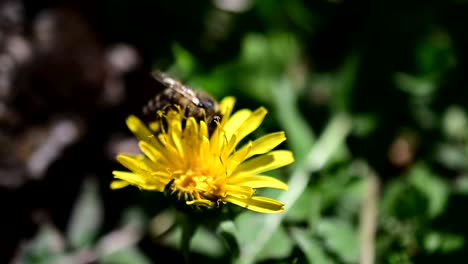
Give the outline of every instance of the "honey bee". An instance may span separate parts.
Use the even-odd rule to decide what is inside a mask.
[[[219,108],[218,102],[206,92],[199,90],[195,90],[183,84],[179,81],[162,72],[157,70],[152,73],[153,78],[163,85],[164,89],[160,92],[143,107],[143,114],[147,116],[151,116],[156,119],[160,118],[159,112],[165,113],[169,110],[178,110],[182,112],[185,118],[192,117],[199,121],[202,120],[207,123],[210,135],[216,128],[222,118],[222,114]]]

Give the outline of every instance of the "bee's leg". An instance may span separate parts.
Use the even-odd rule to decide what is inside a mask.
[[[222,117],[222,114],[215,114],[210,117],[210,120],[207,120],[208,124],[209,135],[211,135],[219,125],[221,121]]]

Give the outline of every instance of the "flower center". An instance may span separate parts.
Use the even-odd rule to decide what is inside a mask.
[[[196,200],[203,199],[214,201],[219,198],[220,188],[218,180],[217,182],[215,176],[208,176],[202,172],[189,170],[190,171],[184,171],[174,172],[173,175],[175,179],[174,186],[180,191],[189,194],[192,198]]]

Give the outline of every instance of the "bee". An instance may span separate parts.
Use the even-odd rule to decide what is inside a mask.
[[[183,84],[179,81],[160,71],[157,70],[152,73],[153,78],[164,86],[164,89],[160,92],[143,107],[143,114],[157,119],[161,118],[159,113],[164,113],[170,110],[178,110],[182,112],[185,118],[193,117],[199,121],[203,120],[207,123],[210,135],[215,129],[222,118],[222,114],[217,101],[207,93],[201,90],[195,90]]]

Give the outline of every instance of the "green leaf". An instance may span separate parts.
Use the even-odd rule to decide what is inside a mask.
[[[229,251],[231,256],[236,257],[238,257],[240,252],[239,245],[238,232],[239,232],[234,224],[234,222],[230,220],[227,220],[220,223],[217,229],[217,232],[223,239]]]
[[[394,180],[389,182],[386,187],[382,196],[380,203],[380,207],[382,212],[383,212],[384,216],[389,216],[394,214],[395,212],[395,206],[397,206],[401,196],[403,195],[408,188],[406,187],[408,187],[403,181],[396,179]]]
[[[446,254],[455,251],[459,250],[464,247],[465,243],[465,239],[466,238],[461,235],[449,234],[444,234],[443,239],[443,241],[441,247],[441,252],[445,253]]]
[[[130,248],[125,248],[108,255],[103,256],[100,258],[98,263],[109,264],[148,264],[152,263],[150,259],[141,252],[138,248],[134,247],[128,247]]]
[[[26,245],[20,254],[21,263],[36,263],[43,262],[56,256],[59,256],[63,254],[65,249],[65,242],[62,236],[56,228],[49,224],[43,224],[37,233],[34,238],[27,242]]]
[[[456,66],[457,60],[456,54],[453,48],[453,41],[449,32],[441,27],[435,27],[420,41],[415,50],[416,63],[418,71],[419,72],[424,75],[431,74],[441,74],[447,70]]]
[[[432,253],[439,251],[446,254],[460,249],[464,246],[464,238],[463,236],[445,233],[435,232],[431,232],[426,234],[424,238],[424,246],[427,252]]]
[[[297,100],[297,95],[294,93],[293,84],[289,79],[284,79],[275,83],[273,87],[273,102],[278,110],[276,112],[279,123],[286,133],[288,138],[287,143],[293,151],[296,160],[299,161],[304,159],[315,141],[315,134],[307,122],[298,109]]]
[[[266,38],[263,35],[251,33],[245,36],[242,42],[241,52],[240,57],[241,62],[250,65],[257,65],[263,63],[267,60],[268,42]]]
[[[282,193],[278,199],[286,204],[286,210],[288,210],[288,206],[292,206],[305,190],[311,174],[318,171],[324,167],[338,148],[343,144],[346,137],[349,133],[351,129],[351,120],[346,114],[337,114],[331,121],[324,131],[322,136],[316,142],[304,160],[299,162],[288,183],[289,188],[288,192]],[[244,224],[251,226],[257,224],[254,230],[250,229],[251,232],[241,232],[241,256],[235,263],[253,263],[258,253],[263,249],[283,220],[285,214],[264,215],[252,217],[252,214],[244,214],[236,219],[237,224],[239,219],[243,219]],[[245,225],[238,224],[239,230]],[[257,220],[261,225],[258,225]]]
[[[126,209],[121,219],[122,224],[121,227],[117,228],[106,234],[99,237],[99,238],[94,245],[94,251],[97,257],[100,258],[114,253],[121,250],[133,247],[140,241],[144,233],[146,226],[146,222],[143,218],[141,210],[137,208],[130,208]],[[165,223],[160,223],[163,225]]]
[[[216,258],[224,255],[226,251],[220,238],[213,232],[202,226],[199,226],[196,231],[192,238],[190,245],[190,252],[194,252]],[[178,249],[180,248],[180,243],[182,234],[182,230],[180,225],[173,230],[166,236],[161,239],[164,244],[173,248]]]
[[[370,136],[375,130],[378,126],[379,124],[377,115],[373,114],[360,114],[354,116],[353,125],[353,134],[357,136],[358,137],[362,138]]]
[[[339,219],[330,218],[326,219],[322,218],[318,223],[316,232],[322,237],[327,247],[334,252],[344,261],[348,263],[357,263],[359,256],[359,240],[356,231],[350,223]]]
[[[294,222],[307,222],[310,218],[312,221],[316,221],[320,217],[321,203],[321,196],[320,192],[315,189],[308,187],[302,194],[298,199],[287,212],[285,218],[286,220]]]
[[[445,112],[443,116],[443,130],[446,135],[450,138],[460,140],[465,139],[467,135],[468,120],[466,114],[463,109],[459,106],[450,106]]]
[[[321,245],[321,243],[314,238],[312,236],[307,230],[300,228],[294,227],[290,229],[292,237],[295,241],[304,254],[307,259],[309,264],[313,264],[318,263],[323,264],[334,263],[327,255],[324,249]]]
[[[403,91],[413,96],[418,97],[425,97],[429,96],[433,94],[437,87],[433,80],[423,78],[410,75],[406,73],[396,73],[394,78],[396,83],[396,86]]]
[[[83,184],[81,191],[73,208],[67,228],[66,236],[71,246],[76,249],[89,246],[92,244],[98,233],[102,220],[103,207],[102,202],[99,196],[97,182],[93,179],[86,179]]]
[[[468,195],[468,175],[461,175],[455,180],[455,184],[454,188],[457,193],[464,195]]]
[[[292,252],[294,244],[292,240],[288,235],[285,230],[281,225],[279,228],[275,230],[270,239],[256,257],[257,262],[264,260],[271,259],[279,259],[288,257]]]
[[[409,174],[409,180],[413,186],[415,186],[420,192],[424,194],[428,201],[428,215],[433,218],[441,214],[446,207],[450,192],[448,184],[443,180],[439,177],[431,172],[427,166],[420,164],[412,168]]]
[[[174,55],[175,59],[175,63],[172,67],[171,71],[175,72],[179,77],[187,76],[193,72],[197,63],[195,59],[192,55],[191,53],[186,50],[180,45],[176,43],[172,47],[172,51]]]
[[[331,98],[331,102],[330,106],[333,111],[349,111],[351,103],[352,97],[352,93],[359,64],[359,57],[353,54],[347,58],[338,70],[334,75],[333,89]]]
[[[457,170],[465,170],[468,166],[466,152],[461,146],[453,144],[449,144],[445,143],[446,144],[441,144],[437,145],[436,151],[435,155],[438,161],[449,168]]]

